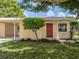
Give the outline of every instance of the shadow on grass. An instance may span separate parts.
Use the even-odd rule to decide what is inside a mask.
[[[79,59],[79,55],[78,57],[79,53],[79,45],[71,44],[64,44],[49,42],[39,42],[25,41],[12,41],[8,42],[0,44],[0,59]]]

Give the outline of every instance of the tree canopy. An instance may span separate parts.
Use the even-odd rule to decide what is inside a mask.
[[[25,18],[23,21],[24,25],[23,23],[24,27],[24,29],[39,29],[39,28],[44,26],[44,19],[40,18]]]
[[[79,0],[21,0],[24,1],[20,4],[22,8],[26,10],[38,12],[41,11],[47,11],[48,10],[48,6],[52,6],[52,8],[56,5],[57,5],[65,9],[66,10],[68,10],[69,8],[71,14],[72,13],[77,14],[78,17],[79,15]],[[35,5],[33,6],[34,5],[30,2],[32,2],[36,4],[36,7]]]
[[[60,3],[58,2],[63,2],[65,0],[22,0],[22,3],[20,4],[22,8],[26,10],[38,12],[41,11],[47,11],[48,10],[48,6],[55,6],[53,5]],[[35,3],[34,5],[32,4]]]
[[[38,39],[37,30],[38,30],[42,27],[44,26],[44,22],[45,22],[43,18],[25,18],[23,21],[24,29],[30,29],[35,33],[36,37],[37,41]]]
[[[19,5],[16,1],[17,0],[0,0],[0,17],[23,17],[23,12]]]
[[[77,14],[78,18],[79,16],[79,0],[69,0],[59,3],[59,6],[67,10],[69,9],[71,13]]]

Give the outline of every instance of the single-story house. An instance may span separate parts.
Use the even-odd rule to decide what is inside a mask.
[[[43,38],[54,39],[65,39],[70,38],[70,32],[69,34],[70,30],[70,23],[72,19],[70,18],[56,17],[48,17],[46,18],[45,19],[45,26],[40,29],[37,31],[39,39]],[[33,31],[27,29],[27,30],[24,29],[23,24],[23,18],[0,18],[0,38],[6,38],[10,37],[8,38],[13,37],[15,40],[17,36],[19,38],[21,39],[24,38],[26,39],[27,38],[37,39],[36,38],[34,34],[34,32],[31,32]]]

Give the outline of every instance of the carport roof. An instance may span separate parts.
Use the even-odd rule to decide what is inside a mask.
[[[24,18],[0,18],[0,20],[22,20]]]

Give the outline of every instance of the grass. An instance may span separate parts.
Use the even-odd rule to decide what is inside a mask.
[[[52,42],[48,43],[50,42],[38,42],[24,41],[12,41],[8,42],[0,44],[0,59],[79,59],[79,45],[77,44],[66,44],[68,43],[64,44],[56,43]]]
[[[74,35],[73,38],[75,39],[79,39],[79,35]]]

